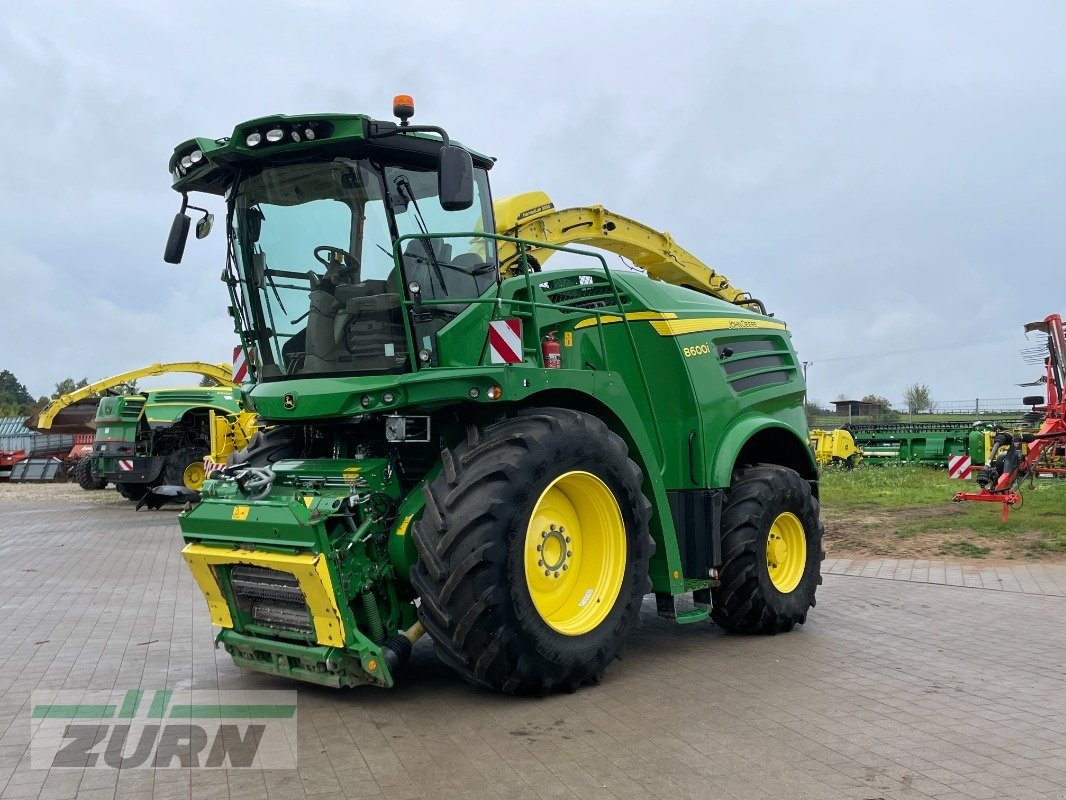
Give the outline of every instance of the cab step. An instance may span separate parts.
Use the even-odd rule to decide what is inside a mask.
[[[709,591],[693,593],[693,599],[695,604],[693,608],[678,612],[675,607],[675,596],[664,593],[656,593],[656,605],[659,616],[672,620],[679,624],[692,624],[707,620],[710,612]],[[706,602],[701,602],[706,595]]]

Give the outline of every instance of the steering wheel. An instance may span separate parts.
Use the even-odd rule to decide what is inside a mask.
[[[342,281],[354,283],[359,281],[361,269],[359,260],[349,252],[337,247],[323,245],[315,248],[313,252],[314,258],[326,268],[326,273],[321,280],[329,280],[336,285]]]

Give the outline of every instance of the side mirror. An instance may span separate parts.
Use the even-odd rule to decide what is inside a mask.
[[[444,145],[440,152],[438,171],[438,191],[440,204],[445,211],[460,211],[470,208],[473,203],[474,188],[472,159],[468,151],[460,147],[452,145]]]
[[[180,211],[174,218],[167,241],[164,256],[164,262],[172,264],[179,264],[182,259],[191,223],[191,218]]]
[[[213,227],[214,215],[209,213],[205,213],[204,217],[197,221],[195,229],[195,235],[198,240],[206,238],[210,233]]]

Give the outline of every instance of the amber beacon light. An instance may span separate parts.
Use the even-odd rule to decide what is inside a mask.
[[[394,96],[393,105],[393,112],[396,117],[400,118],[402,125],[406,125],[409,118],[413,116],[414,112],[414,102],[411,95],[400,95]]]

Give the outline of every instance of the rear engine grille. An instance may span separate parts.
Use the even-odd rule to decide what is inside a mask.
[[[615,294],[615,286],[602,274],[586,274],[555,279],[541,283],[540,288],[545,291],[552,303],[573,307],[590,309],[603,308],[617,308],[619,299]],[[620,299],[623,305],[629,302],[628,297],[623,295]]]
[[[188,403],[201,404],[207,404],[215,399],[211,393],[188,392],[172,391],[158,391],[153,394],[153,401],[158,402]]]
[[[792,380],[795,373],[795,364],[782,338],[774,337],[767,339],[721,339],[716,343],[723,370],[732,389],[737,393],[753,389],[785,384]]]
[[[311,634],[314,630],[303,593],[295,577],[291,574],[267,568],[249,565],[235,565],[230,570],[230,586],[241,607],[248,611],[254,623],[278,629]]]
[[[144,400],[134,400],[126,399],[123,404],[121,412],[121,418],[126,421],[136,421],[140,419],[144,404]]]

